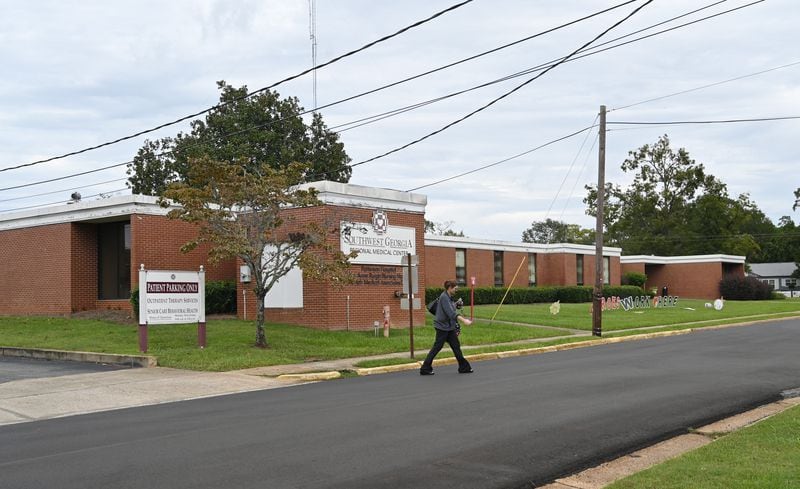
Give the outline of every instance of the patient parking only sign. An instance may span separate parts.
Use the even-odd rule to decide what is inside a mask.
[[[140,322],[146,324],[167,324],[198,323],[205,322],[205,296],[204,271],[195,272],[189,271],[142,270],[139,277],[139,312]]]

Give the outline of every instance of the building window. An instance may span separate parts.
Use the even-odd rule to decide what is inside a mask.
[[[584,263],[584,259],[583,255],[576,255],[576,281],[577,285],[584,285],[584,272],[583,267]]]
[[[786,287],[791,288],[796,288],[797,286],[797,279],[795,278],[787,278],[786,277],[785,282]]]
[[[131,255],[131,225],[127,222],[117,222],[98,225],[98,296],[99,300],[124,299],[129,299],[131,278],[130,271]]]
[[[529,282],[529,286],[536,286],[536,254],[532,253],[528,253],[528,264]]]
[[[761,281],[768,285],[769,285],[771,289],[775,289],[775,280],[773,279],[765,279]]]
[[[503,251],[494,251],[494,285],[497,287],[504,287],[503,266]]]
[[[604,284],[609,285],[610,283],[610,257],[603,257],[603,270]]]
[[[455,249],[455,273],[456,281],[458,285],[462,286],[466,285],[466,249]]]

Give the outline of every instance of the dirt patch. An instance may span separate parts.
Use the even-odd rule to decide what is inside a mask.
[[[84,311],[76,312],[71,315],[72,318],[81,319],[86,319],[106,321],[126,325],[136,324],[136,321],[130,312],[119,310],[91,310],[89,311]]]

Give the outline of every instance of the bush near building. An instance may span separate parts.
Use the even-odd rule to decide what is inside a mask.
[[[772,290],[770,286],[755,277],[749,276],[747,277],[730,277],[722,279],[719,286],[721,296],[728,300],[768,300],[772,298]]]
[[[504,304],[517,304],[550,303],[558,301],[565,303],[577,303],[592,302],[593,286],[544,286],[542,287],[514,287],[510,288],[490,287],[475,287],[474,292],[474,305],[489,304],[500,304],[508,290]],[[603,297],[609,297],[616,296],[622,298],[632,296],[653,295],[647,293],[640,287],[628,285],[622,286],[603,286]],[[444,290],[442,287],[431,287],[426,289],[425,299],[427,303],[439,297]],[[470,303],[471,288],[461,288],[456,292],[455,299],[461,298],[466,304]]]

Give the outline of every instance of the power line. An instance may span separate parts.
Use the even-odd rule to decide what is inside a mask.
[[[10,212],[30,209],[44,207],[52,205],[64,204],[63,200],[59,201],[42,204],[20,207],[16,208],[4,209],[0,211],[1,212]],[[88,198],[107,195],[127,190],[129,189],[125,188],[121,188],[123,189],[118,189],[107,192],[102,192],[84,197],[84,198]]]
[[[400,151],[440,133],[484,110],[536,80],[561,64],[600,38],[613,29],[627,20],[653,1],[649,0],[642,5],[638,7],[622,19],[611,26],[595,37],[591,40],[569,54],[556,63],[537,75],[527,80],[514,88],[475,110],[435,131],[387,152],[351,165],[351,168],[362,165]]]
[[[504,163],[526,155],[556,143],[570,138],[596,127],[596,125],[592,125],[566,135],[525,151],[490,164],[485,165],[468,171],[427,184],[406,190],[406,192],[411,192],[432,186],[452,180]]]
[[[684,121],[661,121],[657,122],[639,121],[610,121],[606,124],[621,125],[661,125],[665,126],[674,125],[689,125],[712,124],[742,123],[749,122],[761,122],[787,120],[795,120],[800,119],[800,116],[785,116],[781,117],[773,117],[751,118],[734,119],[712,120]]]
[[[416,22],[401,29],[396,32],[373,41],[359,48],[346,53],[324,63],[283,79],[270,85],[254,91],[228,102],[216,105],[206,109],[148,129],[104,143],[52,157],[28,163],[0,169],[0,172],[26,167],[61,159],[94,150],[138,137],[185,121],[194,118],[268,90],[289,81],[293,80],[311,72],[327,66],[365,50],[377,44],[384,42],[405,32],[435,19],[442,15],[457,9],[473,1],[474,0],[466,0],[440,11],[425,19]]]
[[[33,194],[20,197],[11,198],[5,199],[0,200],[0,203],[18,200],[23,200],[31,198],[60,193],[69,191],[74,190],[86,188],[120,181],[127,180],[127,176],[122,178],[114,179],[101,182],[64,189],[53,191],[45,192],[37,194]]]
[[[4,188],[0,188],[0,191],[4,191],[28,187],[36,185],[58,181],[84,175],[118,167],[129,164],[131,162],[125,162],[116,164],[103,167],[96,169],[55,178],[14,186]]]
[[[796,61],[791,63],[763,70],[712,83],[685,90],[680,91],[669,94],[648,99],[608,110],[610,112],[620,110],[672,97],[700,90],[751,77],[794,66],[799,65],[800,61]]]
[[[624,35],[583,50],[585,54],[571,58],[565,62],[570,62],[636,42],[742,9],[765,1],[760,0],[698,19],[621,43],[601,49],[598,48],[697,12],[714,6],[727,0],[722,0]],[[335,126],[334,128],[343,127],[361,122],[365,123],[339,130],[343,132],[369,123],[378,121],[405,112],[474,90],[515,78],[553,66],[559,60],[556,59],[516,73],[463,90],[401,108]],[[576,20],[479,54],[424,73],[420,74],[324,105],[320,109],[329,107],[355,99],[446,68],[460,63],[536,37],[543,34],[589,18],[630,3],[629,1],[592,14]],[[228,137],[281,122],[286,119],[279,119],[233,132],[223,135]],[[84,172],[53,179],[36,182],[21,186],[6,188],[0,188],[1,191],[30,186],[70,178],[88,173]],[[314,176],[324,177],[333,172],[328,172]],[[114,166],[120,166],[132,163],[131,160]],[[171,150],[160,153],[162,155],[175,152]],[[314,111],[308,110],[297,115],[303,115]],[[633,128],[613,129],[613,131],[628,130]],[[100,171],[110,167],[106,167],[93,171]]]

